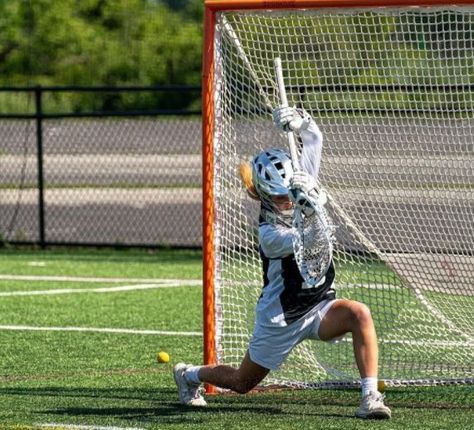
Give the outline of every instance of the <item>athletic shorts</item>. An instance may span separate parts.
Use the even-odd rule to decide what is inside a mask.
[[[255,326],[253,335],[249,345],[249,354],[252,361],[257,364],[271,370],[277,370],[285,360],[295,346],[306,339],[320,340],[318,334],[321,321],[337,299],[332,300],[325,300],[320,303],[303,317],[287,326],[265,326],[257,322]],[[331,339],[329,342],[336,342],[343,338]]]

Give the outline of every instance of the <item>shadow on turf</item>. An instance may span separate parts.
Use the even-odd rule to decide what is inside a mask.
[[[318,411],[317,406],[323,404],[310,402],[306,399],[288,398],[275,400],[271,395],[246,395],[210,396],[208,408],[191,408],[178,404],[176,390],[168,388],[153,389],[115,388],[106,389],[82,388],[44,387],[42,388],[0,388],[0,396],[20,396],[28,398],[49,397],[54,399],[47,402],[41,401],[47,407],[43,409],[36,408],[35,414],[42,415],[68,417],[112,417],[120,419],[148,422],[165,422],[170,423],[190,421],[194,422],[200,421],[205,422],[209,420],[209,415],[226,413],[233,414],[238,417],[244,414],[289,418],[301,413],[312,416],[352,419],[352,415],[333,413]],[[82,399],[95,400],[94,406],[85,406]],[[71,406],[71,398],[75,398],[77,406]],[[284,405],[293,405],[290,409],[281,406]]]
[[[191,408],[180,405],[176,403],[160,403],[153,407],[146,408],[136,407],[115,407],[111,408],[103,407],[71,407],[60,409],[42,411],[39,413],[50,415],[59,415],[71,417],[111,417],[138,421],[167,423],[188,421],[193,422],[209,422],[209,415],[222,414],[229,416],[235,415],[236,419],[247,414],[265,416],[271,416],[272,418],[283,417],[287,419],[295,416],[295,412],[288,413],[277,407],[270,407],[267,405],[249,405],[247,401],[247,405],[226,405],[222,403],[215,403],[203,408]],[[352,415],[321,413],[316,410],[316,405],[314,412],[310,413],[306,410],[304,414],[307,416],[312,416],[349,419],[353,419]]]
[[[38,396],[47,396],[75,398],[90,398],[106,400],[150,400],[156,397],[157,389],[135,388],[85,388],[63,387],[42,387],[40,388],[0,388],[0,395],[14,395],[31,397]],[[170,396],[174,390],[169,389],[160,391],[169,391],[165,396]]]
[[[23,388],[5,387],[0,389],[0,396],[20,396],[27,405],[28,409],[41,416],[102,418],[113,417],[117,419],[141,422],[178,423],[212,421],[213,417],[223,413],[238,420],[247,414],[263,416],[280,417],[286,420],[296,416],[326,417],[353,420],[353,409],[358,401],[357,393],[348,391],[288,391],[261,394],[212,396],[208,398],[209,405],[205,408],[188,408],[178,404],[176,390],[172,388],[93,388],[55,387]],[[387,397],[389,406],[396,408],[421,409],[460,409],[471,408],[472,404],[469,398],[472,393],[472,386],[454,391],[439,393],[428,390],[402,390],[392,391]],[[38,407],[38,403],[46,407]],[[339,413],[341,407],[345,408]],[[44,398],[49,398],[45,403]]]

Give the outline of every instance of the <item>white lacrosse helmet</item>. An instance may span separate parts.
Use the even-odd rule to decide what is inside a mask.
[[[271,196],[283,196],[289,194],[290,181],[293,175],[293,169],[291,159],[288,153],[281,149],[276,148],[262,151],[252,161],[252,179],[255,189],[261,200],[264,207],[268,210],[278,213],[278,208],[272,200]]]

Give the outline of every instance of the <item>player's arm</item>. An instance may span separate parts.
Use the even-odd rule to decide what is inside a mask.
[[[304,171],[316,178],[318,177],[322,152],[323,136],[319,128],[311,116],[306,110],[298,108],[285,106],[279,106],[273,110],[273,119],[276,126],[280,129],[286,132],[292,131],[301,137],[303,145],[300,163]]]
[[[325,194],[319,192],[319,185],[317,179],[321,158],[323,137],[319,128],[309,113],[303,109],[299,109],[292,107],[279,106],[273,112],[273,119],[278,128],[286,132],[291,131],[301,136],[303,145],[300,163],[303,169],[295,171],[291,182],[290,197],[295,204],[300,207],[306,215],[310,215],[315,212],[312,208],[315,203],[325,204],[326,200]]]
[[[300,135],[303,143],[301,158],[300,162],[303,170],[315,178],[318,178],[322,154],[323,140],[323,135],[316,123],[312,119],[307,129],[301,131]]]

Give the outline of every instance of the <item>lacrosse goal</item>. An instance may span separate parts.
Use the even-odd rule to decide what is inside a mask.
[[[205,1],[205,29],[203,85],[204,338],[205,362],[238,365],[245,354],[253,328],[254,310],[263,282],[256,237],[259,207],[246,195],[238,176],[238,163],[269,147],[287,147],[285,138],[271,123],[271,106],[278,105],[278,90],[274,76],[273,59],[281,56],[290,104],[304,107],[318,123],[325,137],[320,178],[329,195],[327,209],[336,227],[335,259],[337,296],[359,300],[371,308],[379,337],[380,357],[380,378],[391,384],[473,383],[474,372],[474,1],[306,1]],[[303,387],[314,387],[357,384],[358,378],[350,336],[340,343],[304,342],[293,351],[284,365],[263,383]]]

